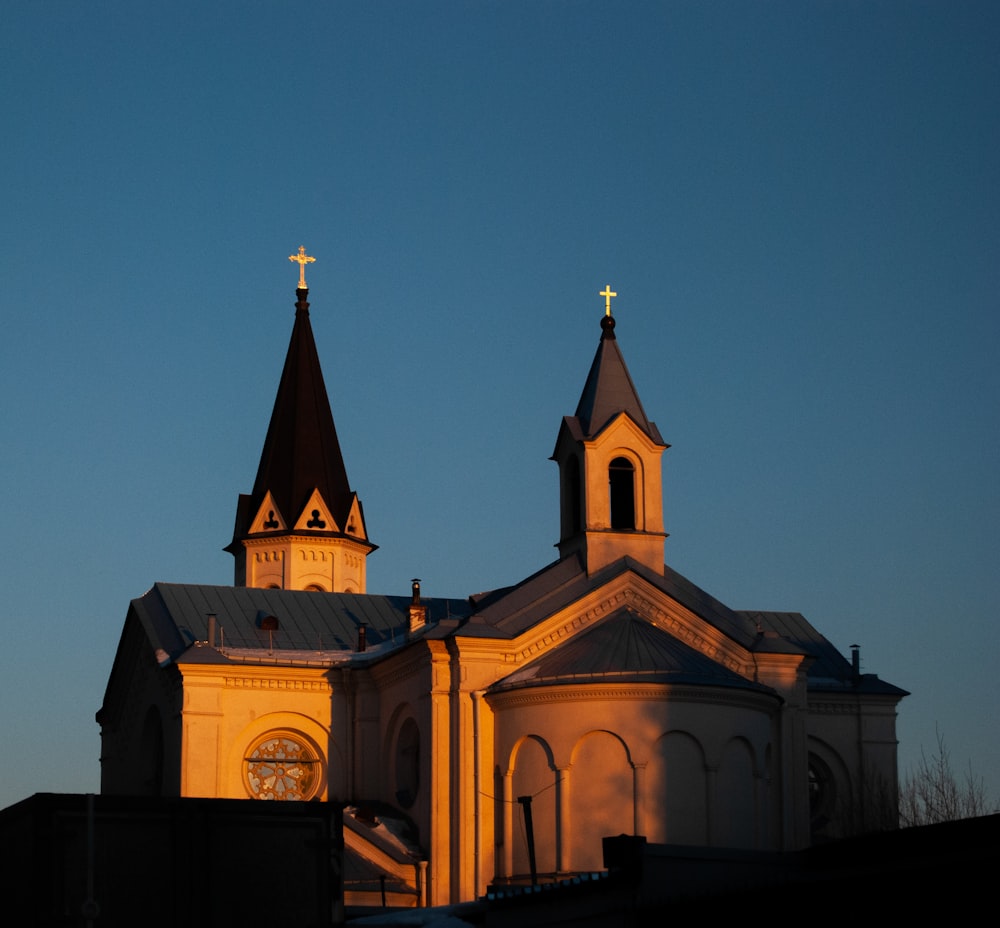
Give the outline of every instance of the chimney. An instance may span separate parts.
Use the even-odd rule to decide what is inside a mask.
[[[366,634],[366,625],[363,623],[358,626],[357,641],[357,652],[365,652],[367,647]]]
[[[411,581],[412,587],[411,603],[409,605],[409,617],[408,632],[412,634],[424,627],[427,619],[427,607],[421,604],[420,587],[420,580],[415,578]]]
[[[851,662],[852,664],[852,683],[856,686],[860,680],[860,647],[857,643],[850,646],[852,654]]]

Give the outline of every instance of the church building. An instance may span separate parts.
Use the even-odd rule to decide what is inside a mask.
[[[877,826],[896,817],[896,706],[906,692],[860,670],[857,650],[849,661],[799,613],[733,611],[666,565],[661,457],[668,446],[640,401],[617,339],[609,286],[596,351],[575,412],[556,423],[553,459],[558,469],[559,558],[513,586],[456,599],[424,597],[416,580],[407,596],[368,593],[365,563],[374,550],[359,497],[348,479],[310,323],[303,248],[294,325],[253,488],[239,498],[230,550],[236,561],[234,586],[158,584],[131,602],[100,712],[102,793],[337,802],[348,806],[346,846],[373,878],[388,880],[401,904],[441,904],[477,898],[493,885],[559,878],[602,868],[602,837],[629,833],[659,844],[789,851]]]

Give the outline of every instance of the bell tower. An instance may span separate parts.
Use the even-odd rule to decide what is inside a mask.
[[[589,575],[627,555],[660,574],[664,565],[664,539],[661,456],[667,448],[655,424],[647,418],[618,346],[610,303],[615,294],[608,286],[601,294],[606,300],[605,314],[601,321],[602,336],[574,416],[564,416],[552,458],[560,468],[560,556],[580,555]]]
[[[226,549],[235,556],[235,584],[239,586],[360,593],[366,592],[366,557],[377,547],[369,542],[360,500],[349,484],[311,328],[304,266],[316,260],[301,249],[289,259],[300,264],[295,321],[252,493],[240,495],[233,539]]]

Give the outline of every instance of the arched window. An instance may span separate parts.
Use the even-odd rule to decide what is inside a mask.
[[[319,788],[321,771],[319,759],[304,738],[289,733],[285,734],[272,734],[257,742],[246,755],[244,763],[244,781],[251,798],[273,800],[299,801],[311,799]]]
[[[811,828],[814,838],[820,834],[832,820],[836,802],[835,782],[829,767],[815,753],[808,753],[808,781]]]
[[[635,502],[635,468],[629,460],[620,456],[611,461],[609,468],[611,529],[632,530],[636,529]]]

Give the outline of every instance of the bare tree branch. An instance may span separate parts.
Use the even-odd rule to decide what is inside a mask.
[[[936,731],[937,751],[929,758],[922,748],[920,760],[914,769],[903,778],[899,792],[900,826],[907,827],[930,824],[985,815],[995,809],[988,796],[982,779],[975,777],[970,766],[963,779],[959,780],[952,770],[949,752],[942,734]]]

